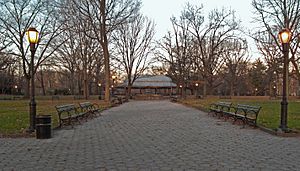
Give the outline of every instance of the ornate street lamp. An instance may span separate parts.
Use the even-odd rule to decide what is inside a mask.
[[[30,67],[31,83],[30,104],[29,102],[30,112],[30,126],[28,131],[32,133],[35,129],[35,124],[36,110],[35,93],[34,74],[34,56],[36,49],[36,44],[38,43],[39,33],[36,29],[31,27],[31,28],[28,29],[26,33],[27,35],[28,40],[30,44],[31,58]]]
[[[287,29],[283,29],[283,30],[279,32],[279,37],[280,41],[282,44],[282,51],[284,56],[283,75],[283,89],[281,105],[281,120],[279,128],[282,130],[280,131],[286,132],[288,131],[287,122],[287,118],[288,102],[287,98],[288,94],[288,77],[289,59],[289,45],[291,37],[291,32]]]

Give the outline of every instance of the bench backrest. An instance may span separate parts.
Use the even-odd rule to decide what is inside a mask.
[[[82,108],[87,108],[93,106],[91,102],[81,102],[83,103],[79,103],[79,106]]]
[[[220,110],[225,111],[229,111],[232,106],[232,102],[217,102],[216,105]]]
[[[59,114],[64,113],[64,112],[69,113],[73,111],[75,112],[76,110],[76,108],[74,104],[67,104],[65,105],[59,105],[55,106],[56,109]]]
[[[255,106],[240,104],[238,104],[236,108],[236,113],[240,111],[241,111],[246,115],[252,115],[250,114],[254,115],[253,114],[257,116],[261,108],[260,106]]]

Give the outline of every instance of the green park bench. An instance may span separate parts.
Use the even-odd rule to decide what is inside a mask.
[[[261,107],[259,106],[254,106],[242,104],[237,104],[237,106],[232,108],[234,109],[234,112],[228,111],[226,111],[222,112],[228,117],[232,117],[234,120],[235,123],[237,120],[241,120],[245,126],[245,124],[256,126],[257,126],[257,121],[258,115],[260,111]]]
[[[210,106],[209,110],[209,114],[212,113],[219,117],[224,116],[224,112],[229,112],[232,106],[232,102],[215,102],[217,103],[212,103]]]
[[[84,112],[89,113],[93,116],[97,116],[95,115],[100,114],[100,110],[101,110],[98,104],[93,104],[90,102],[83,102],[79,103],[79,105],[80,109],[81,107],[81,112]]]
[[[61,127],[63,125],[72,125],[73,128],[73,125],[74,121],[80,123],[80,119],[86,117],[87,113],[88,112],[80,112],[77,107],[73,104],[66,104],[64,105],[59,105],[55,106],[58,115],[59,121],[59,127]]]

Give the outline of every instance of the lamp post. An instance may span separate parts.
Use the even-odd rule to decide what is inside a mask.
[[[112,92],[112,96],[114,96],[114,91],[115,79],[118,78],[114,75],[113,74],[112,79],[113,82],[111,86]]]
[[[97,85],[98,85],[98,95],[99,93],[98,99],[101,100],[102,99],[101,95],[102,97],[102,86],[101,88],[102,85],[100,81]]]
[[[180,95],[182,98],[182,90],[183,92],[182,87],[184,86],[180,85],[179,84],[180,90]]]
[[[276,99],[277,92],[276,89],[276,85],[274,85],[273,88],[273,94]]]
[[[101,94],[101,88],[102,84],[100,83],[98,83],[99,91],[100,96]]]
[[[35,129],[35,124],[36,110],[35,93],[34,74],[34,56],[36,49],[36,45],[38,42],[38,38],[39,34],[37,30],[36,29],[31,27],[31,28],[28,29],[26,33],[28,37],[28,40],[30,44],[31,57],[30,68],[31,83],[30,96],[30,101],[29,105],[30,109],[30,126],[28,131],[32,133]]]
[[[15,90],[15,93],[17,96],[18,92],[18,86],[16,85],[14,86]]]
[[[196,98],[198,98],[198,88],[199,84],[197,83],[195,83],[196,89]]]
[[[276,90],[277,86],[277,81],[276,83],[277,77],[277,72],[275,71],[272,73],[274,74],[273,83],[273,92],[274,90],[273,94],[274,92],[274,97],[276,97],[277,93],[277,88]]]
[[[288,77],[289,59],[289,44],[291,36],[291,32],[287,29],[283,29],[283,30],[279,32],[279,37],[280,41],[282,44],[282,50],[284,58],[283,73],[283,86],[281,106],[281,120],[279,128],[282,130],[280,131],[286,132],[288,131],[287,122],[287,118],[288,102],[287,98],[288,92]]]

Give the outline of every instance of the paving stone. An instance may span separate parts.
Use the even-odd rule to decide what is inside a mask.
[[[210,116],[203,112],[178,104],[165,101],[133,101],[104,111],[100,117],[88,121],[74,127],[54,131],[53,138],[46,140],[37,140],[33,138],[5,139],[0,139],[0,168],[4,170],[99,170],[105,171],[110,170],[222,170],[300,170],[300,153],[299,138],[285,138],[273,136],[256,129],[246,127],[241,129],[239,125],[235,125]]]

